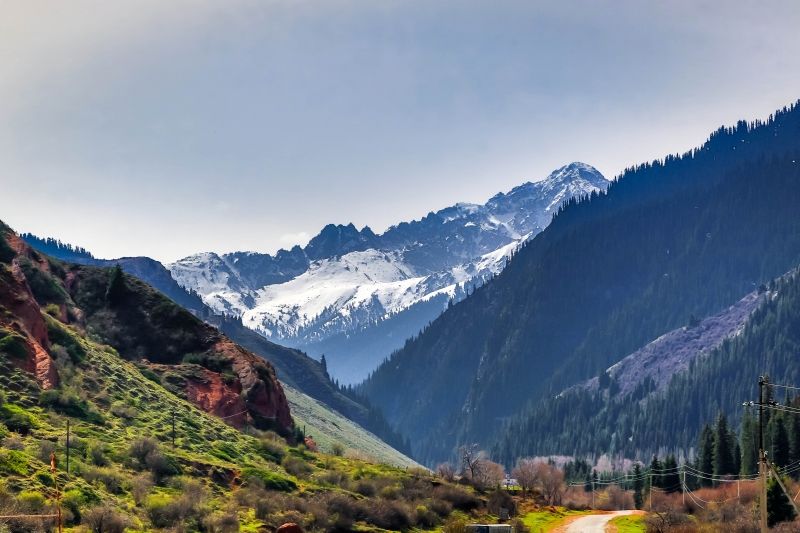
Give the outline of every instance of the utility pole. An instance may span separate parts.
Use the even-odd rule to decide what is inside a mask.
[[[69,476],[70,468],[70,420],[68,417],[66,423],[67,424],[66,429],[66,472]]]
[[[592,507],[594,510],[595,506],[595,484],[594,477],[592,477]]]
[[[684,466],[682,464],[681,469],[681,480],[682,478],[681,484],[682,502],[684,509],[685,507],[686,499],[686,485],[685,476],[686,474]]]
[[[760,524],[762,533],[767,533],[768,529],[767,522],[767,459],[764,447],[763,427],[764,425],[764,389],[768,382],[767,378],[760,376],[759,379],[759,456],[760,458],[759,467],[761,486]]]
[[[649,474],[649,509],[652,513],[652,495],[653,491],[652,474],[652,470]]]

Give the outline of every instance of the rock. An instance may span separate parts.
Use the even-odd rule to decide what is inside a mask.
[[[287,523],[280,526],[276,531],[276,533],[303,533],[303,529],[299,525],[295,523]]]

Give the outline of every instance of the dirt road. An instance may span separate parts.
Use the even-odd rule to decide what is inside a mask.
[[[564,529],[565,533],[604,533],[608,522],[614,518],[632,514],[636,511],[614,511],[608,513],[584,516],[573,521]]]

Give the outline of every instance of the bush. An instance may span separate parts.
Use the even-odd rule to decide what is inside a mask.
[[[56,448],[56,444],[51,441],[43,440],[39,442],[37,454],[37,458],[45,464],[49,464],[50,460],[51,454],[55,452]]]
[[[466,522],[461,518],[454,517],[448,520],[444,525],[442,529],[442,533],[466,533]]]
[[[121,493],[124,479],[117,469],[109,467],[97,467],[88,465],[83,467],[82,472],[82,476],[87,482],[91,483],[100,482],[105,486],[106,490],[112,493],[117,494]]]
[[[363,508],[366,521],[384,529],[399,531],[409,529],[414,523],[410,512],[402,503],[383,500],[373,501],[364,501]]]
[[[81,523],[94,533],[123,533],[130,524],[127,516],[119,513],[112,507],[107,505],[92,507],[84,513]]]
[[[340,457],[344,455],[344,447],[341,443],[335,442],[332,446],[332,454]]]
[[[307,476],[313,469],[302,459],[292,456],[286,456],[281,463],[284,469],[289,473],[300,478]]]
[[[148,517],[154,527],[161,528],[170,527],[177,524],[179,517],[175,515],[174,508],[172,508],[173,498],[165,494],[154,494],[147,497],[145,503],[145,507]]]
[[[143,473],[135,476],[131,483],[131,493],[137,505],[142,505],[149,494],[154,484],[151,475],[148,473]]]
[[[104,447],[101,442],[93,441],[88,444],[86,451],[86,457],[94,466],[108,466],[108,460],[105,455]]]
[[[258,442],[257,449],[258,454],[267,460],[280,465],[286,454],[285,446],[283,446],[274,440],[263,436]]]
[[[37,424],[35,418],[23,408],[17,405],[6,403],[0,406],[0,418],[7,428],[12,431],[23,435],[27,435],[31,429],[36,428]]]
[[[416,517],[415,521],[417,526],[429,529],[435,527],[439,522],[439,515],[422,504],[416,507],[415,513]]]
[[[242,476],[248,484],[253,484],[261,488],[285,492],[289,492],[294,491],[297,487],[296,483],[290,479],[283,477],[276,473],[254,468],[247,468],[242,471]]]
[[[36,491],[23,491],[17,496],[17,500],[22,510],[32,513],[38,512],[44,509],[46,501],[44,495]]]
[[[497,489],[490,494],[487,507],[490,513],[497,516],[501,516],[501,510],[504,509],[508,512],[508,517],[516,516],[517,512],[516,504],[512,497],[504,490]]]
[[[52,409],[57,412],[65,415],[86,420],[93,423],[102,424],[104,421],[102,416],[91,408],[87,401],[81,398],[73,391],[66,389],[52,389],[41,392],[39,399],[39,404],[43,407]]]
[[[462,511],[469,511],[480,507],[480,500],[473,495],[463,490],[453,486],[447,485],[442,485],[433,490],[433,496],[434,498],[443,500],[450,503],[455,508]]]
[[[28,475],[29,463],[28,458],[25,454],[17,450],[11,449],[0,449],[0,473],[8,475],[15,475],[24,476]]]
[[[368,480],[359,480],[355,488],[355,492],[367,497],[371,497],[375,496],[377,492],[377,488],[375,482]]]
[[[144,465],[147,456],[152,452],[159,450],[159,443],[150,437],[143,437],[132,440],[128,452],[131,458],[137,461],[140,465]]]

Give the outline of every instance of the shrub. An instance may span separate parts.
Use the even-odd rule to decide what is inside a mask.
[[[82,491],[74,489],[65,492],[62,498],[62,503],[65,508],[69,510],[75,523],[81,522],[82,516],[81,508],[86,504],[87,500]]]
[[[359,480],[355,488],[355,492],[367,497],[373,497],[377,492],[377,488],[374,482],[369,480]]]
[[[364,503],[365,516],[365,520],[381,528],[398,531],[398,530],[408,530],[414,523],[410,512],[404,505],[398,502],[379,500],[376,503],[374,500]]]
[[[28,474],[28,457],[23,453],[17,450],[11,449],[0,449],[0,473],[8,475],[17,475],[24,476]]]
[[[19,433],[26,436],[32,428],[38,427],[35,418],[23,408],[17,405],[6,403],[0,406],[0,418],[9,430]]]
[[[128,452],[131,458],[138,461],[139,465],[144,465],[146,458],[151,452],[158,451],[159,447],[158,442],[149,437],[143,437],[132,440]]]
[[[56,444],[51,441],[43,440],[39,442],[37,454],[38,459],[44,463],[49,465],[51,454],[55,452],[56,448]]]
[[[105,486],[107,491],[116,494],[121,493],[124,479],[122,475],[115,468],[107,467],[98,467],[87,465],[82,469],[82,476],[87,482],[91,483],[100,482]]]
[[[170,506],[173,502],[173,498],[165,494],[153,494],[148,496],[145,502],[145,507],[148,517],[154,526],[161,528],[170,527],[176,524],[179,518],[174,513],[174,509]]]
[[[276,441],[265,436],[258,440],[257,451],[264,459],[271,461],[277,464],[280,464],[286,455],[285,447],[281,445]]]
[[[453,486],[447,485],[442,485],[433,490],[433,497],[439,499],[449,502],[455,508],[462,511],[469,511],[480,506],[480,500],[473,495],[463,490]]]
[[[466,533],[466,522],[461,518],[454,517],[448,520],[444,525],[442,529],[442,533]]]
[[[39,403],[42,407],[50,408],[59,413],[69,416],[82,419],[97,424],[102,424],[103,420],[102,416],[91,408],[87,401],[81,398],[74,391],[67,389],[52,389],[44,391],[40,394]]]
[[[133,478],[131,485],[131,493],[137,505],[142,505],[150,492],[154,484],[151,475],[148,473],[141,473]]]
[[[492,492],[489,497],[487,506],[490,513],[497,516],[501,516],[501,510],[504,509],[508,512],[508,517],[514,517],[517,513],[516,504],[512,497],[504,490],[497,489]]]
[[[17,501],[22,509],[27,512],[33,513],[41,511],[45,506],[45,497],[40,493],[36,491],[22,491],[17,497]]]
[[[290,492],[296,489],[297,485],[291,480],[272,472],[254,468],[247,468],[242,471],[242,476],[248,484],[254,484],[262,488],[285,492]]]
[[[235,511],[230,511],[209,518],[205,522],[205,528],[210,533],[233,533],[238,532],[240,528],[238,516]]]
[[[420,505],[416,507],[415,514],[415,522],[418,527],[423,527],[427,529],[435,527],[439,522],[439,518],[438,514],[429,509],[424,505]]]
[[[299,458],[292,456],[286,456],[281,463],[283,467],[288,473],[301,478],[307,476],[312,470],[310,466],[306,462]]]
[[[105,455],[105,452],[103,444],[96,441],[93,441],[88,444],[86,451],[86,458],[93,464],[97,466],[108,466],[108,460]]]
[[[130,524],[127,516],[119,513],[112,507],[108,505],[103,505],[91,508],[84,513],[81,522],[85,526],[94,533],[123,533]]]
[[[5,353],[13,358],[20,359],[25,359],[28,355],[28,350],[25,338],[14,332],[6,330],[0,330],[0,353]]]
[[[332,446],[332,454],[336,456],[343,456],[344,454],[344,447],[341,443],[335,442]]]
[[[154,451],[147,455],[145,462],[147,467],[151,472],[156,483],[161,483],[164,478],[180,473],[180,470],[177,464],[170,458],[159,451]]]

